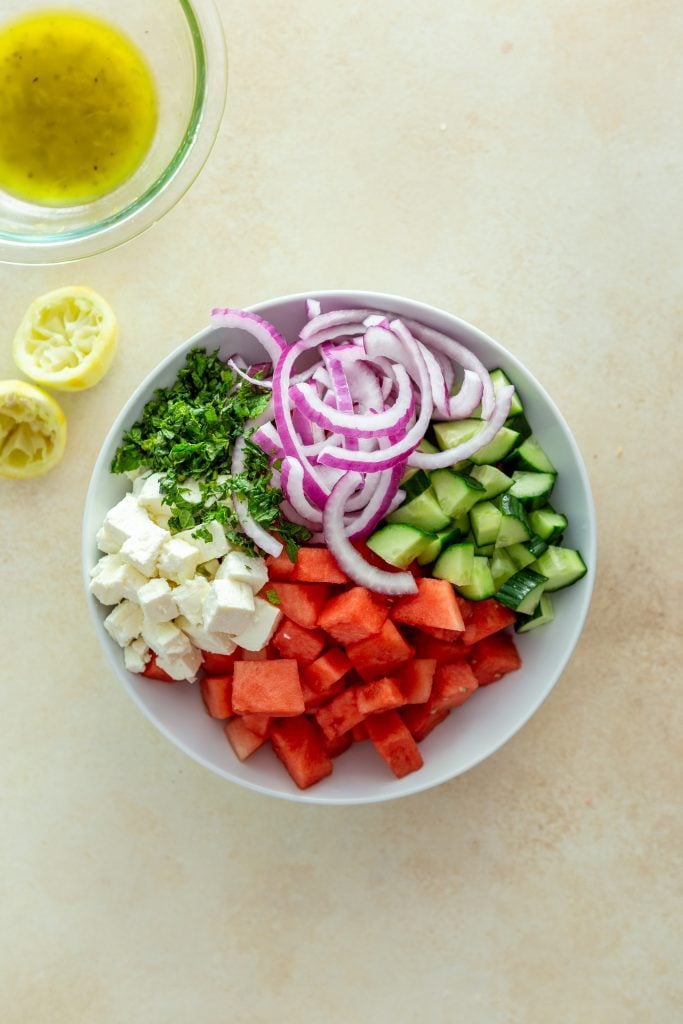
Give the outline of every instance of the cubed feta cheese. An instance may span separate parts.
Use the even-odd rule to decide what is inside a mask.
[[[103,622],[104,627],[112,638],[123,648],[133,640],[139,637],[143,626],[143,616],[140,607],[128,600],[124,599],[118,604],[113,609],[106,617]]]
[[[157,565],[159,574],[176,583],[182,583],[194,576],[200,560],[200,552],[198,546],[176,534],[164,543],[158,558]]]
[[[126,562],[118,554],[106,555],[98,564],[101,568],[92,578],[89,589],[100,602],[106,605],[115,605],[125,598],[136,602],[139,589],[147,582],[147,578]]]
[[[189,478],[180,485],[183,499],[186,501],[193,504],[201,503],[202,497],[201,489],[198,481],[193,478]]]
[[[159,655],[156,660],[157,665],[174,680],[187,680],[193,683],[201,666],[202,660],[201,652],[196,647],[191,647],[191,650],[181,655]]]
[[[142,638],[134,640],[124,648],[124,663],[127,670],[134,673],[142,673],[151,656],[151,652]]]
[[[152,623],[166,622],[175,619],[178,614],[178,609],[173,592],[167,580],[162,578],[150,579],[138,592],[138,602],[147,622]]]
[[[212,653],[230,655],[237,648],[233,639],[228,634],[215,632],[211,633],[207,631],[200,626],[196,626],[182,615],[175,619],[175,623],[189,638],[195,646],[204,651]]]
[[[133,493],[129,493],[106,514],[103,526],[111,540],[121,545],[132,536],[140,532],[145,524],[150,522],[145,510],[139,506]]]
[[[146,576],[152,576],[156,571],[157,563],[162,547],[170,537],[170,532],[156,525],[147,518],[141,528],[123,543],[120,550],[120,555]]]
[[[220,566],[220,561],[216,558],[200,564],[198,571],[209,580],[214,578]]]
[[[186,635],[172,622],[166,622],[152,623],[143,621],[142,636],[147,645],[158,655],[173,657],[178,656],[183,656],[190,651],[192,644]]]
[[[200,551],[200,564],[216,558],[220,558],[228,552],[229,547],[222,524],[213,520],[201,525],[208,530],[211,536],[211,542],[193,535],[193,530],[185,530],[175,535],[195,545]]]
[[[109,554],[113,554],[118,552],[121,545],[116,537],[107,526],[103,524],[96,534],[96,542],[99,550]]]
[[[160,474],[153,473],[145,477],[137,493],[137,502],[139,506],[145,509],[147,513],[155,517],[165,511],[170,513],[170,508],[166,503],[160,487]]]
[[[259,651],[269,642],[282,616],[281,611],[269,602],[258,597],[254,597],[255,610],[250,623],[238,634],[234,636],[235,643],[241,648],[251,651]]]
[[[235,550],[227,553],[223,559],[216,575],[217,579],[229,579],[248,584],[255,594],[268,582],[268,575],[264,559],[250,556],[243,552]]]
[[[201,626],[203,622],[203,602],[209,590],[209,581],[200,575],[196,575],[173,589],[173,598],[180,614],[194,626]]]
[[[203,609],[203,627],[209,632],[220,632],[234,634],[241,632],[249,623],[255,611],[253,591],[245,584],[228,580],[214,580],[209,583],[209,590],[204,600]]]

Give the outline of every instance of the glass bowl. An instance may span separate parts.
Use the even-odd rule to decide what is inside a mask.
[[[68,206],[47,206],[20,199],[0,189],[0,262],[23,264],[46,264],[72,261],[110,249],[141,233],[171,209],[190,187],[207,159],[217,135],[225,104],[227,84],[227,61],[222,24],[213,0],[116,0],[77,0],[71,3],[29,2],[25,0],[4,0],[0,26],[28,14],[59,10],[95,16],[123,32],[145,57],[155,81],[158,105],[158,125],[150,148],[137,170],[115,190],[89,202]]]
[[[379,293],[350,291],[317,291],[267,300],[251,307],[289,339],[295,339],[306,321],[305,298],[318,298],[324,310],[371,308],[414,319],[449,335],[472,350],[489,368],[501,367],[517,386],[535,432],[559,473],[552,501],[569,518],[565,546],[580,549],[589,571],[577,584],[553,594],[556,616],[552,623],[514,638],[524,666],[498,685],[482,687],[420,744],[425,766],[401,779],[394,778],[369,743],[358,743],[336,760],[333,774],[306,791],[298,790],[267,744],[242,764],[227,743],[221,724],[207,715],[195,685],[164,685],[126,671],[121,650],[101,624],[108,611],[89,592],[90,571],[100,556],[94,539],[107,511],[131,488],[128,479],[110,473],[110,463],[124,433],[137,419],[156,388],[172,385],[192,346],[219,350],[223,358],[237,351],[249,362],[258,362],[264,355],[256,342],[242,331],[209,326],[168,355],[135,390],[113,423],[94,467],[84,507],[82,546],[82,567],[89,609],[100,642],[111,668],[127,693],[156,728],[190,757],[225,779],[264,794],[300,802],[336,805],[380,802],[421,792],[466,772],[501,748],[536,712],[558,681],[581,635],[591,599],[596,567],[596,519],[588,476],[579,450],[565,419],[539,381],[509,350],[474,326],[445,311],[411,299]]]

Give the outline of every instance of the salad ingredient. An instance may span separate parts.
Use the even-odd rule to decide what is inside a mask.
[[[207,712],[211,717],[222,720],[232,717],[234,712],[232,701],[233,680],[232,675],[220,676],[203,675],[200,681],[200,690]]]
[[[293,557],[299,544],[311,536],[305,528],[286,519],[280,507],[284,496],[274,484],[268,456],[247,437],[255,420],[267,410],[270,399],[261,389],[238,378],[220,359],[217,353],[193,349],[172,387],[157,390],[144,409],[141,418],[125,434],[112,462],[112,472],[119,473],[141,470],[157,474],[155,483],[169,517],[167,525],[171,532],[191,531],[191,536],[209,538],[207,529],[212,520],[221,524],[230,543],[252,555],[258,554],[257,544],[244,534],[233,500],[238,500],[240,510],[247,509],[252,521],[265,533],[278,535]],[[241,471],[232,476],[233,452],[240,439]],[[282,548],[280,542],[271,537],[274,553]]]
[[[53,469],[61,459],[65,448],[67,431],[65,416],[59,404],[49,395],[39,388],[20,380],[0,380],[0,477],[23,479],[39,475]]]
[[[157,104],[152,74],[142,54],[127,37],[106,22],[80,12],[49,11],[27,15],[3,27],[0,33],[0,68],[3,74],[3,88],[0,92],[0,187],[24,200],[49,206],[72,205],[93,200],[117,188],[136,170],[149,149],[157,124]]]
[[[70,286],[55,290],[40,296],[33,301],[24,315],[14,338],[13,353],[16,366],[36,383],[63,391],[80,391],[96,385],[109,370],[117,349],[118,339],[118,324],[112,309],[103,297],[91,289],[83,286]]]
[[[283,659],[275,661],[265,661],[257,663],[236,662],[234,668],[232,700],[234,710],[238,713],[262,713],[279,717],[303,714],[305,709],[297,662],[293,659]]]
[[[313,723],[305,717],[291,719],[283,719],[274,726],[271,735],[271,742],[276,756],[280,759],[300,789],[304,789],[320,781],[332,772],[333,767],[323,739]]]
[[[296,660],[300,667],[308,665],[315,661],[321,654],[326,645],[325,635],[318,629],[307,629],[288,619],[284,619],[281,623],[271,642],[282,658]]]
[[[298,625],[308,629],[315,629],[319,616],[329,596],[330,588],[324,584],[299,584],[284,582],[272,582],[271,587],[277,598],[277,606],[284,615]]]
[[[497,632],[480,641],[475,645],[469,658],[469,663],[480,687],[496,682],[509,672],[513,672],[521,668],[521,660],[518,654],[511,636],[503,632]]]
[[[400,598],[392,608],[392,618],[396,622],[419,627],[435,627],[459,632],[464,629],[463,619],[452,586],[448,583],[438,579],[423,578],[416,580],[418,594]]]

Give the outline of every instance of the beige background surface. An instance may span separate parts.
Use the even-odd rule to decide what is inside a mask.
[[[222,0],[231,57],[230,97],[223,129],[209,164],[187,198],[157,227],[121,250],[67,268],[2,268],[0,377],[14,376],[9,340],[31,297],[59,284],[86,282],[108,296],[123,329],[120,356],[106,381],[89,393],[63,399],[71,430],[67,454],[58,470],[31,483],[0,482],[0,627],[2,632],[0,746],[0,1015],[6,1024],[113,1024],[414,1022],[484,1024],[672,1024],[683,1019],[681,972],[681,426],[682,203],[683,13],[680,3],[609,0],[369,2]],[[276,294],[325,287],[360,287],[405,294],[452,310],[500,339],[539,376],[573,427],[592,478],[600,526],[599,578],[586,631],[558,686],[531,722],[493,758],[449,785],[391,805],[332,809],[273,801],[230,785],[185,758],[143,719],[108,671],[86,614],[79,569],[80,516],[89,474],[107,426],[132,389],[163,355],[205,324],[211,304],[247,304]]]

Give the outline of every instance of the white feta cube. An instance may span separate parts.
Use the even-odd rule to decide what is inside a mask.
[[[139,637],[143,626],[143,616],[140,607],[129,600],[124,599],[118,604],[113,609],[106,617],[103,622],[104,627],[112,638],[122,647],[126,647],[129,643]]]
[[[143,479],[137,493],[137,501],[138,505],[146,510],[148,514],[155,517],[165,511],[170,513],[170,508],[166,503],[162,492],[160,488],[160,482],[161,476],[157,473],[152,473]]]
[[[110,570],[121,565],[125,564],[117,553],[104,554],[90,570],[89,574],[92,579],[97,576],[102,572],[106,570]]]
[[[248,584],[255,594],[268,582],[268,575],[265,560],[261,558],[250,556],[241,551],[234,550],[227,553],[223,559],[216,575],[217,579],[229,579]]]
[[[111,540],[122,546],[129,538],[141,531],[144,525],[150,522],[145,510],[139,506],[133,493],[129,493],[106,514],[103,526]]]
[[[237,634],[247,627],[255,611],[253,592],[248,585],[230,580],[214,580],[209,583],[209,590],[203,602],[203,627],[209,632],[217,632]]]
[[[151,652],[142,638],[135,639],[124,648],[124,663],[127,670],[131,672],[139,674],[143,672],[145,667],[151,658]]]
[[[138,591],[138,598],[139,604],[146,621],[152,624],[174,620],[178,614],[178,609],[173,592],[167,580],[162,578],[155,578],[150,580]]]
[[[175,624],[187,635],[194,645],[200,649],[211,653],[229,655],[237,648],[233,638],[226,633],[209,632],[200,626],[195,625],[182,615],[175,619]]]
[[[171,536],[169,531],[162,528],[147,519],[140,529],[123,543],[120,549],[121,556],[146,576],[152,576],[156,571],[157,563],[162,547]]]
[[[181,655],[162,655],[157,657],[156,664],[174,680],[181,680],[194,681],[202,663],[201,651],[191,646],[191,650]]]
[[[151,623],[143,620],[142,636],[147,645],[158,655],[173,657],[182,656],[190,652],[192,645],[188,637],[172,622]]]
[[[176,583],[183,583],[195,575],[200,559],[200,552],[198,547],[194,542],[190,542],[177,534],[164,542],[157,561],[157,565],[159,574]]]
[[[220,566],[220,563],[217,557],[201,564],[198,571],[205,577],[208,579],[212,579],[215,577]]]
[[[281,611],[269,602],[258,597],[254,598],[255,610],[249,625],[233,638],[237,646],[250,651],[261,651],[270,640],[276,629],[282,617]]]
[[[201,575],[196,575],[173,589],[173,598],[179,613],[194,626],[203,626],[203,603],[209,589],[209,582]]]
[[[120,543],[114,533],[104,524],[103,524],[96,534],[96,541],[98,549],[103,552],[110,554],[117,553],[121,547]]]
[[[89,588],[91,592],[103,605],[115,605],[125,598],[136,602],[139,589],[147,582],[147,578],[117,554],[105,556],[99,563],[100,567],[97,573],[93,576]]]
[[[222,524],[213,520],[201,525],[208,530],[211,536],[211,542],[192,534],[194,529],[180,532],[176,536],[196,545],[200,552],[200,563],[204,563],[216,558],[220,558],[229,551],[229,545]]]
[[[202,499],[202,495],[199,482],[193,478],[189,478],[180,485],[180,488],[183,499],[188,502],[194,504],[199,504]]]

